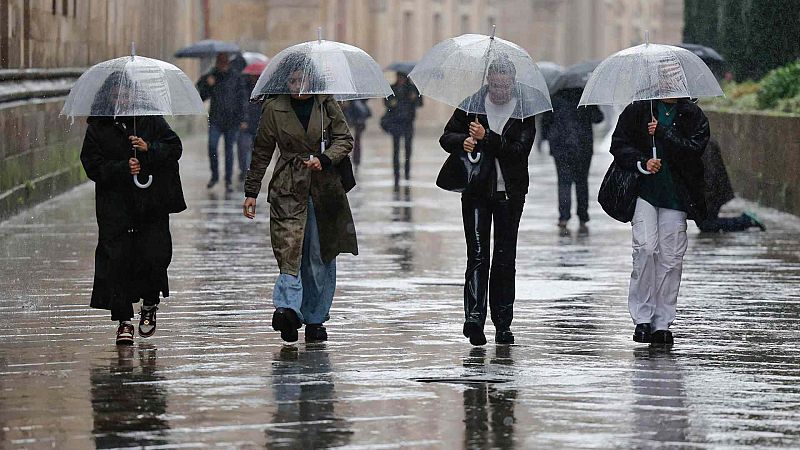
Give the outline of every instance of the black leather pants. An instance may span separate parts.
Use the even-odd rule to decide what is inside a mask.
[[[487,287],[492,321],[497,329],[509,329],[513,316],[513,305],[515,297],[515,260],[519,224],[524,204],[524,196],[507,198],[503,191],[492,195],[462,195],[462,215],[467,246],[467,267],[465,275],[464,297],[465,319],[478,321],[483,327],[487,313]],[[494,221],[494,252],[490,261],[490,233]]]

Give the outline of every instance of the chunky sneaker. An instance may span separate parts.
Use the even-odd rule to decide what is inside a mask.
[[[280,332],[282,340],[289,342],[296,342],[298,339],[298,334],[297,330],[301,327],[300,321],[296,314],[293,310],[285,308],[277,308],[273,314],[272,321],[272,326],[274,330]]]
[[[749,219],[751,228],[752,227],[757,227],[762,231],[766,231],[766,228],[763,222],[759,219],[757,217],[754,213],[750,212],[744,212],[742,215]]]
[[[588,225],[587,227],[587,222],[585,222],[581,221],[579,226],[578,233],[581,235],[587,235],[589,232]]]
[[[652,333],[651,346],[672,346],[674,343],[674,339],[671,331],[667,330],[658,330]]]
[[[633,341],[641,343],[647,343],[651,342],[651,327],[650,323],[641,323],[636,325],[635,330],[633,336]]]
[[[481,324],[474,320],[467,320],[464,324],[463,331],[463,335],[469,338],[470,342],[473,346],[481,346],[486,344],[487,342],[485,335],[482,328]]]
[[[496,344],[514,344],[514,336],[510,329],[501,329],[496,331],[495,340]]]
[[[323,325],[319,324],[307,324],[305,328],[305,342],[320,342],[327,341],[328,336],[327,335],[326,329]]]
[[[117,330],[116,335],[116,345],[133,345],[134,333],[134,328],[132,324],[120,323]]]
[[[155,333],[156,329],[156,311],[158,310],[157,306],[153,306],[148,310],[142,308],[140,311],[140,317],[138,329],[140,337],[146,338],[151,336]]]

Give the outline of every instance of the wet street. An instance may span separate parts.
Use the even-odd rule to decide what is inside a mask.
[[[0,448],[447,448],[800,448],[800,219],[735,199],[729,210],[753,209],[765,220],[769,231],[703,236],[689,223],[689,244],[674,331],[677,345],[669,352],[634,343],[626,301],[631,259],[630,226],[608,219],[593,199],[611,156],[599,144],[592,168],[590,234],[578,236],[575,218],[570,236],[558,236],[555,169],[550,156],[534,151],[530,163],[532,182],[520,228],[513,346],[495,346],[491,321],[485,327],[490,344],[474,349],[462,335],[462,293],[465,253],[459,195],[442,191],[433,184],[444,157],[433,134],[420,133],[416,141],[411,182],[394,189],[388,137],[368,134],[357,187],[350,195],[362,254],[339,257],[337,294],[328,324],[329,342],[287,345],[270,328],[272,286],[278,270],[269,245],[266,194],[260,195],[256,221],[241,217],[242,192],[225,195],[221,186],[206,190],[208,172],[204,136],[184,136],[183,179],[189,210],[171,218],[174,252],[170,273],[171,297],[161,303],[158,334],[126,348],[114,347],[115,326],[105,311],[89,309],[96,239],[93,184],[87,183],[0,225]]]

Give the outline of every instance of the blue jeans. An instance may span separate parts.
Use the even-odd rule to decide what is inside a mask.
[[[252,151],[255,135],[247,131],[240,131],[238,137],[237,149],[238,151],[238,160],[240,172],[240,181],[244,180],[247,171],[249,167],[252,155]]]
[[[749,217],[742,213],[739,217],[717,217],[713,219],[709,219],[697,220],[695,221],[699,229],[703,232],[710,232],[714,233],[722,231],[723,232],[736,232],[746,230],[754,225]]]
[[[292,309],[297,315],[301,322],[307,324],[321,324],[328,320],[336,285],[336,269],[335,258],[326,264],[322,259],[319,242],[319,236],[313,203],[309,197],[308,204],[307,222],[305,230],[300,272],[297,276],[281,273],[278,278],[273,293],[273,303],[276,308]]]
[[[232,128],[224,131],[214,124],[209,124],[208,150],[212,181],[219,181],[219,175],[217,149],[220,138],[224,135],[225,161],[225,179],[226,185],[232,183],[233,159],[233,148],[237,140],[238,132],[238,128]]]

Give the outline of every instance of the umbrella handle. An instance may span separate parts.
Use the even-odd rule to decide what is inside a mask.
[[[479,162],[481,158],[481,154],[480,153],[476,153],[477,155],[478,156],[473,159],[473,154],[471,153],[467,153],[467,157],[470,162],[474,164],[475,163]]]
[[[133,179],[134,183],[137,187],[141,189],[145,189],[149,187],[152,183],[153,179],[153,175],[148,175],[148,180],[146,183],[142,184],[139,182],[138,177],[137,175],[133,175]]]

